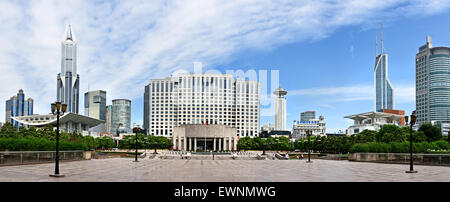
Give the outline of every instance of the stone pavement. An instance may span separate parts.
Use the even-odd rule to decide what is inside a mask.
[[[97,159],[81,161],[60,162],[60,172],[67,176],[62,178],[52,178],[47,175],[54,173],[54,164],[41,164],[0,167],[0,182],[15,182],[30,181],[34,182],[53,181],[88,182],[287,182],[291,181],[300,182],[322,182],[329,181],[352,182],[369,182],[374,181],[378,182],[397,181],[441,181],[450,182],[450,167],[436,166],[425,166],[417,165],[413,167],[419,172],[411,175],[404,172],[409,169],[409,165],[356,162],[314,159],[312,163],[306,163],[306,160],[186,160],[141,159],[138,163],[133,162],[133,158],[113,158],[109,159]]]

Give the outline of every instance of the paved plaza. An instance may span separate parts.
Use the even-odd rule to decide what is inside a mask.
[[[313,163],[308,163],[304,160],[178,160],[142,159],[137,164],[130,158],[112,158],[108,159],[97,159],[80,161],[64,162],[60,163],[60,172],[67,176],[62,178],[54,178],[47,176],[54,172],[54,163],[42,164],[11,166],[0,167],[0,181],[12,182],[30,181],[34,182],[57,181],[82,182],[196,182],[200,181],[213,182],[331,182],[335,181],[346,182],[366,182],[379,181],[384,182],[391,181],[450,181],[450,167],[438,166],[426,166],[418,165],[413,168],[419,172],[414,174],[408,174],[404,171],[409,169],[409,165],[372,163],[314,159]]]

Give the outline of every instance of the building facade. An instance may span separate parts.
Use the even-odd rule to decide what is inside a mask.
[[[315,111],[304,111],[306,112],[301,112],[300,117],[300,121],[309,121],[313,119],[317,119],[315,117]]]
[[[33,115],[33,106],[34,102],[32,98],[25,99],[25,95],[22,89],[20,89],[17,94],[17,95],[10,98],[10,99],[6,101],[5,106],[5,122],[9,122],[9,123],[13,124],[14,127],[18,129],[23,125],[11,118],[13,117],[24,116],[30,115]]]
[[[286,130],[286,98],[284,97],[287,93],[287,91],[280,87],[274,91],[275,98],[274,103],[274,120],[275,130]]]
[[[300,139],[305,138],[307,137],[306,132],[307,131],[312,131],[312,135],[315,136],[326,136],[326,123],[323,116],[320,116],[319,119],[310,119],[306,121],[296,121],[294,120],[292,128],[292,138],[295,139]]]
[[[112,100],[111,127],[110,129],[112,134],[123,133],[123,132],[130,133],[131,133],[131,100],[125,99],[114,99],[116,100]]]
[[[236,135],[253,137],[258,136],[259,130],[259,82],[240,79],[234,79],[230,74],[182,74],[163,79],[152,79],[149,84],[145,87],[144,100],[144,129],[150,134],[169,137],[173,135],[173,128],[177,126],[192,124],[215,124],[224,125],[236,128]]]
[[[105,122],[105,129],[106,133],[111,134],[112,134],[111,128],[112,112],[112,105],[107,105],[105,108],[106,119]]]
[[[236,136],[236,128],[220,124],[186,124],[188,125],[175,126],[173,129],[173,134],[172,138],[174,150],[193,151],[201,150],[204,151],[233,151],[237,149],[238,136]]]
[[[450,47],[432,47],[431,40],[431,36],[426,36],[426,44],[420,47],[418,52],[415,57],[416,61],[416,107],[417,123],[421,124],[426,122],[433,123],[436,125],[440,125],[444,123],[450,123]]]
[[[85,116],[87,116],[98,119],[102,120],[106,120],[106,91],[99,90],[95,91],[86,92],[84,98],[84,104]]]
[[[61,47],[61,72],[57,76],[57,101],[62,103],[67,104],[67,112],[79,113],[79,96],[80,78],[77,72],[77,41],[75,36],[70,25],[66,29],[62,40]]]

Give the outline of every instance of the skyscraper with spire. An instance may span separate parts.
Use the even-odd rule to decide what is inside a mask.
[[[79,113],[79,93],[80,79],[77,73],[77,41],[72,29],[71,25],[69,24],[66,29],[62,40],[61,47],[61,72],[57,76],[57,101],[67,104],[67,112]]]
[[[376,58],[374,72],[375,97],[375,112],[381,112],[385,109],[394,109],[394,90],[388,78],[388,55],[384,52],[382,26],[381,27],[381,52],[382,53],[378,54],[378,42],[376,42]]]

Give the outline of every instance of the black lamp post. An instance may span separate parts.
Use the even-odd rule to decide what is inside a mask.
[[[133,162],[139,162],[138,159],[138,133],[142,131],[141,130],[139,127],[135,127],[134,126],[133,131],[136,135],[135,146],[135,161]]]
[[[308,159],[307,163],[312,163],[312,161],[310,159],[311,147],[310,136],[312,135],[312,131],[311,130],[307,130],[306,133],[308,137]]]
[[[158,154],[157,151],[158,150],[156,150],[159,145],[159,143],[155,142],[153,145],[154,149],[154,153],[152,154]]]
[[[412,137],[413,130],[412,128],[416,121],[416,117],[414,111],[412,115],[411,114],[410,129],[410,170],[405,172],[408,173],[416,173],[419,171],[414,171],[413,166],[413,135]],[[405,123],[409,122],[408,121],[408,116],[405,116]]]
[[[61,102],[56,102],[51,104],[51,108],[52,114],[56,115],[57,117],[57,128],[56,135],[57,133],[56,142],[56,146],[55,165],[55,170],[54,174],[50,174],[51,177],[64,177],[64,175],[60,174],[59,171],[59,117],[65,113],[67,106],[66,104],[61,104]]]

